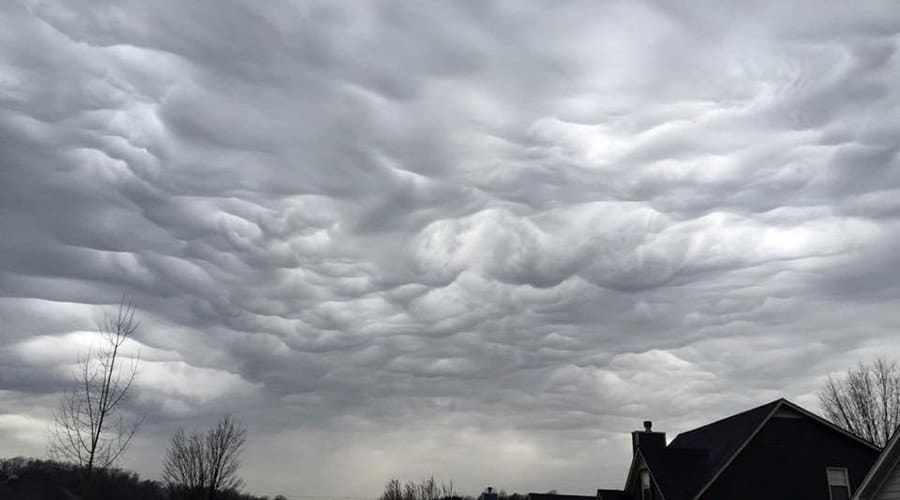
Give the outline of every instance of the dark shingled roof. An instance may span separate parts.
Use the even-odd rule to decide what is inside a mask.
[[[666,446],[664,434],[638,430],[633,435],[638,448],[627,481],[626,489],[636,489],[634,475],[638,464],[645,463],[657,487],[665,496],[665,500],[692,500],[715,480],[722,484],[722,474],[728,474],[727,467],[762,428],[764,439],[787,444],[800,435],[801,429],[813,429],[816,433],[819,425],[832,429],[828,435],[834,441],[836,435],[843,435],[845,440],[836,437],[837,442],[846,444],[847,440],[857,441],[853,451],[841,444],[838,451],[852,457],[851,469],[867,471],[876,458],[871,456],[871,462],[866,462],[866,456],[878,451],[877,447],[848,433],[810,412],[784,399],[779,399],[680,434]],[[530,493],[530,500],[596,500],[596,496],[563,495]],[[604,500],[630,500],[623,490],[597,490]],[[756,460],[751,467],[763,467],[772,457],[764,453],[760,455],[758,446],[755,454],[746,460]],[[767,424],[770,416],[777,414],[788,413],[794,418],[777,419]],[[732,494],[741,494],[735,488],[733,474],[730,482],[720,488],[732,488]],[[752,492],[745,498],[759,498],[758,492]],[[815,484],[815,479],[804,478],[805,484]],[[818,477],[821,470],[806,471]],[[806,426],[797,428],[798,422]],[[809,431],[805,439],[809,440]]]
[[[661,457],[653,463],[651,457],[645,457],[657,481],[661,483],[666,483],[669,477],[674,479],[668,484],[659,484],[667,493],[673,489],[681,490],[680,498],[689,498],[696,494],[725,464],[764,422],[771,413],[783,400],[780,399],[680,434],[666,448],[666,452],[681,452],[685,454],[681,459],[677,455]]]
[[[667,447],[662,440],[659,446],[642,447],[641,453],[649,468],[658,486],[666,494],[666,500],[690,500],[712,478],[763,423],[769,415],[782,401],[780,399],[769,403],[680,434]],[[596,500],[596,496],[570,495],[543,493],[529,493],[529,500]],[[603,500],[629,500],[627,494],[622,490],[599,490]]]
[[[705,469],[708,462],[708,454],[706,450],[692,449],[662,448],[642,454],[658,486],[665,494],[667,500],[690,499],[705,483]]]

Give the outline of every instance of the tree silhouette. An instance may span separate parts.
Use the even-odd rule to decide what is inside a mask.
[[[226,415],[217,422],[215,427],[204,434],[197,431],[187,433],[181,428],[173,437],[163,465],[162,478],[174,495],[193,500],[207,499],[213,500],[220,491],[235,490],[243,484],[237,473],[240,465],[240,455],[246,442],[246,430],[240,423],[230,416]]]
[[[896,363],[879,358],[870,364],[860,363],[856,369],[848,370],[845,376],[837,378],[830,375],[819,393],[819,400],[826,417],[840,427],[858,436],[879,446],[884,446],[900,423],[900,366]]]
[[[137,369],[138,358],[133,358],[128,366],[122,367],[121,353],[122,347],[135,333],[140,325],[135,319],[133,302],[122,297],[115,315],[106,315],[97,327],[104,341],[99,348],[89,350],[86,356],[77,363],[77,383],[67,388],[55,413],[55,425],[50,438],[49,454],[56,459],[75,463],[84,468],[90,477],[95,467],[105,468],[112,466],[128,447],[142,420],[127,420],[122,413],[121,406],[130,392]]]

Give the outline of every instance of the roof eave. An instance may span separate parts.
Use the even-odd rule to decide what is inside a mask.
[[[876,451],[882,451],[879,447],[843,429],[821,417],[781,397],[767,415],[734,453],[729,458],[724,464],[691,500],[699,500],[703,494],[707,491],[718,478],[731,464],[742,451],[771,419],[776,413],[780,409],[785,406],[819,423]]]
[[[892,437],[880,453],[878,458],[868,472],[852,497],[853,500],[860,500],[867,497],[862,496],[868,488],[875,487],[876,492],[883,482],[883,479],[874,484],[873,482],[881,474],[881,469],[887,465],[892,465],[896,466],[897,459],[900,452],[900,446],[897,445],[900,443],[900,433],[896,429]]]

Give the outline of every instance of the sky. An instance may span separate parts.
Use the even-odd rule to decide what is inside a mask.
[[[0,456],[45,456],[53,413],[78,357],[97,341],[96,324],[125,295],[133,298],[141,326],[125,356],[142,358],[127,412],[146,418],[122,465],[157,479],[169,437],[179,428],[204,428],[228,412],[246,423],[248,438],[241,471],[251,493],[376,497],[389,477],[415,481],[432,474],[470,495],[489,485],[517,492],[557,490],[580,495],[622,486],[631,455],[629,433],[647,419],[671,435],[783,396],[818,412],[816,392],[826,377],[878,356],[900,358],[900,55],[900,9],[895,2],[467,1],[419,2],[11,0],[0,6]]]

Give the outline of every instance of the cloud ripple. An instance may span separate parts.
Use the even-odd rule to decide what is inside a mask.
[[[891,2],[855,6],[750,2],[726,8],[677,3],[576,3],[550,7],[512,2],[421,4],[381,2],[353,6],[324,2],[65,2],[28,0],[0,6],[0,313],[5,350],[0,353],[0,448],[2,454],[43,453],[38,437],[76,353],[89,344],[94,322],[123,292],[134,295],[143,324],[139,339],[145,365],[132,410],[148,412],[148,422],[128,464],[153,476],[168,433],[230,410],[251,424],[245,475],[260,492],[375,494],[389,475],[444,474],[469,493],[488,483],[519,491],[559,488],[579,493],[619,483],[627,460],[627,432],[646,417],[673,431],[783,394],[814,406],[814,391],[826,373],[877,353],[900,354],[896,338],[900,216],[898,17]]]

